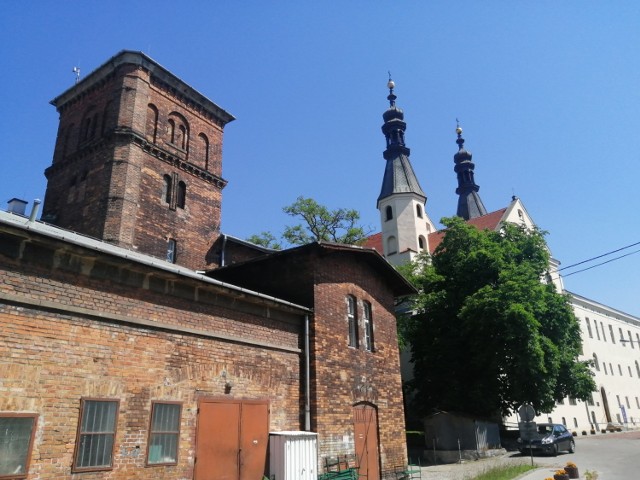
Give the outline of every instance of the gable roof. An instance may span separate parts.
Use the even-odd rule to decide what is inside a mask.
[[[317,280],[313,274],[316,270],[317,261],[329,255],[345,255],[358,265],[366,265],[381,277],[395,297],[399,297],[416,293],[415,288],[379,253],[375,249],[322,241],[267,254],[242,262],[236,263],[206,272],[207,276],[235,284],[270,295],[291,299],[310,308],[313,302],[313,285]]]

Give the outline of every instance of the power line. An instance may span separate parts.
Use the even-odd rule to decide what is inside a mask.
[[[565,278],[574,274],[586,271],[599,266],[609,263],[614,261],[631,255],[640,252],[640,250],[638,250],[619,256],[598,264],[579,270],[563,275]],[[589,259],[591,260],[586,260],[577,264],[571,266],[575,266],[585,262],[593,260],[593,259]],[[594,259],[604,256],[603,254],[599,257],[594,257]],[[640,244],[639,242],[634,245]],[[613,251],[609,253],[614,253]],[[568,266],[564,268],[569,268]],[[629,247],[624,247],[627,248]]]
[[[618,252],[635,246],[640,245],[640,241],[632,244],[619,248],[592,258],[558,269],[560,271],[571,268],[607,256]],[[597,266],[609,263],[609,261],[607,261],[586,269],[581,270],[579,271],[584,271]],[[612,261],[632,254],[627,254],[629,255],[624,255],[611,260]],[[568,276],[574,273],[579,273],[577,272],[573,272],[564,276]],[[637,252],[631,252],[636,254]]]

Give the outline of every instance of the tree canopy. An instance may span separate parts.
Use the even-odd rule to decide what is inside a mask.
[[[568,396],[587,401],[595,387],[589,363],[577,360],[581,350],[580,328],[567,296],[557,293],[553,284],[544,281],[549,267],[549,255],[543,232],[507,223],[499,232],[476,229],[457,217],[443,220],[447,228],[443,239],[431,258],[426,254],[404,268],[404,272],[420,291],[415,300],[414,311],[418,313],[401,323],[402,334],[409,340],[414,370],[414,378],[409,385],[415,392],[415,406],[422,414],[437,410],[456,411],[491,417],[513,413],[522,403],[531,403],[538,412],[551,412],[556,401]]]
[[[281,249],[283,242],[292,245],[302,245],[316,241],[327,241],[355,245],[363,244],[370,232],[359,224],[360,214],[356,210],[343,208],[331,210],[312,199],[300,196],[290,205],[283,208],[284,212],[290,216],[301,219],[304,223],[286,227],[282,235],[282,240],[278,240],[270,231],[248,237],[247,241],[270,248]]]

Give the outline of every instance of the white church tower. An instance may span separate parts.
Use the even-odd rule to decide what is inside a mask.
[[[391,264],[398,265],[409,262],[421,251],[429,251],[428,234],[435,232],[435,227],[426,212],[425,207],[427,198],[418,181],[409,159],[410,151],[406,146],[404,136],[406,128],[403,111],[395,105],[394,82],[390,79],[388,83],[390,108],[383,114],[384,123],[382,129],[386,139],[386,149],[383,155],[386,161],[385,171],[380,194],[377,201],[377,207],[380,213],[382,230],[381,234],[384,255]]]

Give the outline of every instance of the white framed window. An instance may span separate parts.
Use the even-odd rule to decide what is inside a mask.
[[[363,304],[363,310],[364,332],[364,342],[365,350],[370,351],[374,351],[373,331],[373,327],[372,310],[370,302],[364,301]]]
[[[351,296],[347,296],[347,301],[348,333],[348,346],[358,348],[358,330],[357,307],[357,303],[355,297]]]

